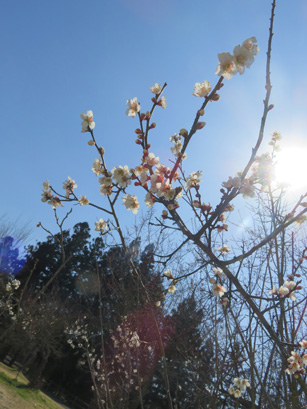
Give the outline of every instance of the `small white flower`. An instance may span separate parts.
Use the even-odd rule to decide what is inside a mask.
[[[229,53],[222,53],[218,54],[219,64],[218,66],[215,74],[223,77],[228,80],[232,78],[233,74],[234,76],[238,71],[235,57]]]
[[[186,188],[189,189],[192,187],[193,187],[200,184],[202,180],[201,177],[202,175],[202,171],[198,171],[196,172],[192,172],[188,177],[185,183]]]
[[[223,273],[222,269],[214,267],[213,270],[214,275],[217,277],[222,278],[224,277],[224,273]]]
[[[149,153],[145,158],[145,162],[150,166],[156,166],[159,162],[159,157],[155,157],[154,153]]]
[[[103,233],[103,232],[108,230],[108,223],[101,218],[99,221],[95,222],[95,227],[96,225],[95,231],[99,231],[99,232]]]
[[[167,105],[166,100],[167,99],[163,96],[162,96],[159,101],[160,104],[163,109],[165,109]]]
[[[173,294],[174,292],[175,294],[176,288],[174,285],[171,285],[170,287],[169,285],[168,292]]]
[[[194,90],[195,91],[191,94],[197,97],[205,97],[210,93],[211,89],[211,85],[209,81],[205,81],[202,83],[195,83]]]
[[[68,179],[63,182],[63,189],[66,190],[66,198],[67,198],[72,194],[74,189],[77,188],[77,185],[74,180],[70,179],[72,178],[68,176]]]
[[[48,180],[48,179],[44,182],[43,183],[43,191],[48,191],[50,188],[50,184]]]
[[[161,85],[160,85],[157,83],[155,83],[154,86],[150,87],[150,89],[152,92],[153,93],[157,95],[158,93],[159,95],[162,89]]]
[[[213,284],[212,288],[212,292],[214,296],[217,296],[222,297],[227,290],[224,286],[217,284]]]
[[[81,124],[82,128],[81,132],[83,133],[85,132],[89,132],[89,131],[94,129],[95,127],[95,123],[93,120],[93,113],[90,109],[86,114],[82,113],[81,112],[80,117],[83,121]]]
[[[141,107],[139,103],[137,103],[137,97],[132,98],[134,99],[128,99],[126,105],[127,103],[128,107],[126,111],[126,113],[128,116],[135,117],[140,110]]]
[[[305,350],[306,348],[307,350],[307,340],[304,339],[300,342],[299,342],[301,349]]]
[[[94,161],[92,169],[93,173],[94,172],[96,176],[99,176],[101,174],[103,175],[105,172],[105,170],[100,160],[101,159],[96,158]]]
[[[89,203],[89,200],[85,197],[87,196],[81,196],[81,199],[80,197],[79,202],[81,206],[86,205],[90,204]]]
[[[172,274],[171,270],[167,269],[163,274],[165,277],[172,278]]]
[[[123,203],[126,207],[127,210],[133,210],[131,211],[135,214],[138,212],[140,205],[135,195],[133,196],[129,194],[128,194],[122,198]]]
[[[112,170],[113,177],[122,188],[126,188],[127,186],[131,184],[131,177],[129,169],[127,165],[126,164],[123,168],[122,166],[114,167]]]
[[[19,280],[15,279],[11,282],[13,283],[11,283],[15,290],[17,290],[19,287],[21,283]]]
[[[138,334],[135,332],[134,331],[132,338],[131,336],[130,342],[131,346],[139,347],[141,344],[140,345],[140,340]]]
[[[224,245],[218,248],[217,251],[221,253],[223,255],[228,254],[230,250],[230,249],[225,243]]]
[[[150,192],[147,192],[146,196],[145,197],[145,203],[148,208],[152,207],[155,202],[154,198]]]

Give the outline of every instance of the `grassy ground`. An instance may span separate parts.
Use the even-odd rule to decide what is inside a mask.
[[[63,406],[58,404],[39,390],[30,389],[26,387],[28,383],[27,379],[15,369],[10,368],[0,362],[0,409],[63,409]]]

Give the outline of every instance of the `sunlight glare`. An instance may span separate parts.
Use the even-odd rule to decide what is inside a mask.
[[[281,150],[276,156],[276,166],[275,170],[276,180],[278,183],[287,184],[287,189],[296,190],[307,188],[307,147],[301,147],[297,146],[290,146]]]

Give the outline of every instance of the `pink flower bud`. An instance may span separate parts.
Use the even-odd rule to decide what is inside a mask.
[[[220,99],[220,95],[216,93],[211,97],[211,101],[218,101]]]
[[[206,125],[206,122],[198,122],[196,126],[196,129],[200,130],[201,129]]]
[[[184,128],[180,129],[180,130],[179,134],[183,136],[183,137],[187,137],[188,135],[188,131]]]

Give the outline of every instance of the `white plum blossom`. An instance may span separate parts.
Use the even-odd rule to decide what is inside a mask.
[[[44,202],[48,202],[50,205],[50,200],[52,200],[53,196],[52,191],[50,190],[43,190],[42,195],[41,201]]]
[[[128,194],[122,198],[123,203],[125,206],[127,210],[133,210],[131,211],[135,214],[138,212],[140,205],[135,195],[133,196],[129,194]]]
[[[307,340],[303,339],[300,343],[299,341],[300,347],[301,349],[305,350],[307,347]]]
[[[234,55],[228,53],[224,53],[218,54],[219,62],[216,72],[217,75],[222,76],[226,79],[230,79],[238,72],[243,75],[246,66],[248,69],[254,61],[254,57],[259,51],[259,47],[255,44],[257,41],[255,37],[251,37],[243,42],[242,47],[240,44],[234,48]]]
[[[83,133],[85,132],[89,132],[89,131],[94,129],[95,127],[95,123],[93,120],[93,113],[90,109],[86,114],[82,113],[81,112],[80,117],[83,121],[81,124],[82,128],[81,132]]]
[[[164,276],[168,278],[172,278],[172,273],[170,269],[167,269],[163,274]]]
[[[289,288],[282,286],[281,286],[278,291],[278,294],[281,296],[285,296],[289,294]]]
[[[228,254],[230,250],[230,249],[225,243],[224,245],[218,248],[217,251],[221,253],[223,255]]]
[[[100,193],[104,195],[110,195],[112,192],[113,182],[112,177],[108,175],[109,176],[106,176],[99,178],[100,188]]]
[[[250,387],[250,381],[249,383],[248,379],[240,378],[234,378],[233,383],[234,381],[234,385],[242,391],[245,391],[247,387]]]
[[[139,176],[141,173],[145,172],[149,172],[149,169],[146,168],[142,165],[138,165],[140,166],[137,166],[132,170],[135,176]]]
[[[162,108],[165,109],[167,105],[166,100],[167,99],[163,96],[162,96],[159,101],[159,106],[160,104]]]
[[[127,165],[126,164],[123,168],[122,166],[114,167],[112,170],[113,177],[120,186],[120,187],[125,188],[129,185],[131,184],[131,177],[129,169]]]
[[[238,71],[236,63],[236,60],[234,56],[227,52],[226,54],[225,52],[223,53],[218,54],[219,64],[215,73],[217,75],[222,76],[227,80],[231,79],[233,75],[235,75]]]
[[[226,297],[224,297],[220,300],[220,304],[224,307],[226,307],[229,301],[230,300]]]
[[[246,66],[248,69],[252,64],[254,61],[254,57],[259,51],[259,47],[255,44],[257,41],[255,37],[251,37],[243,42],[242,46],[240,45],[236,46],[234,49],[234,55],[235,57],[238,70],[239,74],[243,74]]]
[[[82,195],[80,199],[79,198],[79,202],[81,206],[83,205],[87,205],[89,204],[89,200],[85,197],[87,196]]]
[[[101,219],[98,220],[100,221],[95,222],[95,227],[96,225],[95,231],[99,231],[99,232],[103,233],[103,232],[108,230],[108,223],[101,218]]]
[[[150,89],[152,92],[153,93],[157,95],[158,93],[159,95],[162,89],[161,85],[160,85],[157,83],[155,83],[154,86],[150,87]]]
[[[191,94],[197,97],[205,97],[210,93],[211,89],[211,85],[209,81],[205,81],[202,83],[195,83],[194,90],[195,91]]]
[[[173,293],[171,294],[175,293],[176,289],[175,285],[170,285],[168,289],[168,293]]]
[[[14,289],[17,290],[19,287],[21,283],[18,279],[14,279],[11,283]]]
[[[155,168],[154,173],[158,175],[166,175],[170,173],[170,168],[160,163],[158,163]]]
[[[214,296],[217,296],[222,297],[227,290],[225,287],[219,284],[213,284],[212,288],[212,292]]]
[[[234,387],[232,385],[228,390],[229,394],[235,396],[233,397],[238,398],[242,396],[242,392],[245,392],[246,388],[249,387],[250,387],[250,383],[247,379],[239,378],[235,378],[233,379]]]
[[[196,187],[195,186],[200,184],[202,180],[201,181],[202,171],[198,171],[196,172],[192,172],[188,177],[185,183],[186,188],[189,189],[192,187]]]
[[[126,111],[126,113],[128,116],[135,117],[140,110],[141,106],[140,107],[140,103],[137,102],[137,97],[132,98],[134,99],[128,99],[126,105],[127,103],[128,107]]]
[[[43,191],[48,191],[50,188],[50,184],[48,180],[48,179],[44,182],[43,183]]]
[[[133,332],[133,334],[130,340],[130,346],[139,347],[141,345],[139,337],[137,333],[135,332]]]
[[[103,175],[105,173],[105,169],[102,164],[100,160],[101,159],[96,158],[94,161],[92,169],[93,173],[97,176],[99,176],[101,174]]]
[[[164,197],[166,201],[167,200],[169,201],[174,199],[176,192],[176,191],[171,185],[169,179],[168,179],[163,183],[161,183],[161,185],[157,191],[156,193],[158,197]]]
[[[171,152],[177,157],[181,154],[182,147],[182,143],[181,140],[178,140],[171,148]]]
[[[154,174],[150,176],[151,188],[148,190],[152,193],[157,193],[161,187],[164,179],[163,176],[157,175],[158,174]]]
[[[147,192],[146,196],[145,197],[145,203],[148,208],[149,208],[153,206],[155,202],[154,198],[150,192]]]
[[[144,186],[150,178],[145,170],[140,174],[139,174],[138,178],[140,182],[141,185]]]
[[[159,157],[155,157],[154,153],[149,153],[145,158],[145,163],[150,166],[156,166],[159,162]]]
[[[240,176],[230,177],[230,175],[227,181],[228,182],[223,182],[222,185],[224,187],[227,189],[236,188],[240,188],[242,184],[242,182]]]
[[[213,272],[215,276],[220,278],[224,278],[224,274],[222,270],[222,269],[214,267],[213,270]]]
[[[255,197],[255,187],[251,181],[249,180],[245,181],[244,182],[240,188],[239,191],[243,196],[243,198],[248,199],[246,198],[251,198]]]
[[[280,132],[275,130],[275,132],[274,130],[271,134],[272,138],[272,140],[277,141],[281,140],[282,138],[281,134]]]
[[[179,134],[178,136],[176,132],[174,135],[173,135],[169,138],[170,142],[175,142],[175,143],[181,140],[181,136]]]
[[[77,188],[77,185],[74,180],[70,179],[72,178],[68,176],[68,179],[63,182],[63,189],[66,190],[66,198],[67,198],[72,194],[74,189]]]
[[[230,395],[233,395],[235,391],[234,387],[230,386],[232,387],[229,387],[228,392]]]

